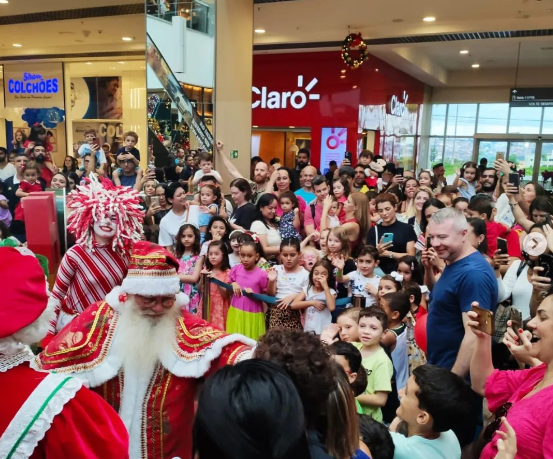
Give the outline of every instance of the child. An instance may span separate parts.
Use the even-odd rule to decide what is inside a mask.
[[[497,249],[497,237],[506,238],[510,231],[510,228],[501,223],[492,220],[493,205],[491,201],[486,198],[478,196],[470,201],[466,212],[468,218],[477,218],[484,221],[486,225],[486,236],[488,247],[488,256],[493,258]]]
[[[379,302],[382,297],[388,293],[392,293],[397,292],[401,290],[402,286],[401,282],[397,280],[391,275],[384,275],[380,280],[378,290],[378,294]]]
[[[380,307],[386,312],[388,319],[388,326],[389,328],[384,334],[381,341],[382,345],[392,351],[394,350],[396,343],[397,337],[403,333],[405,329],[405,325],[402,321],[409,312],[411,306],[409,301],[409,297],[404,293],[400,291],[399,292],[387,293],[380,298]]]
[[[448,193],[440,193],[436,195],[436,198],[440,201],[447,207],[452,207],[452,196]]]
[[[238,333],[256,340],[265,333],[265,321],[262,302],[243,295],[242,289],[249,293],[265,293],[268,285],[268,273],[256,265],[261,257],[261,245],[253,241],[244,241],[240,246],[239,252],[241,263],[230,269],[229,278],[233,288],[233,295],[227,317],[226,330],[229,334]]]
[[[344,266],[341,274],[346,275],[356,270],[356,265],[354,261],[350,256],[350,245],[347,233],[341,227],[331,229],[327,238],[326,257],[331,263],[336,259],[342,258],[344,261]],[[342,284],[338,284],[337,289],[338,294],[336,298],[345,298],[349,297],[349,290],[347,285]],[[344,308],[338,307],[332,317],[336,317],[339,310]]]
[[[202,245],[200,255],[203,256],[207,254],[208,247],[212,241],[223,241],[227,248],[227,254],[232,251],[229,241],[229,236],[231,232],[230,227],[226,219],[220,216],[216,215],[211,218],[207,227],[205,235],[205,241]]]
[[[299,208],[299,202],[295,194],[291,191],[286,191],[281,194],[279,198],[279,203],[283,213],[280,218],[279,227],[279,232],[282,239],[289,238],[294,238],[301,241],[302,239],[298,231],[300,227]]]
[[[292,303],[304,288],[308,287],[309,277],[309,273],[300,265],[300,245],[299,240],[292,238],[286,238],[282,240],[280,247],[280,257],[282,264],[275,266],[273,270],[269,273],[269,285],[267,289],[267,294],[273,296],[280,300],[279,303],[270,306],[269,313],[269,329],[278,328],[283,328],[292,330],[303,329],[299,310],[292,308]]]
[[[211,154],[207,152],[202,152],[198,155],[199,161],[199,165],[200,169],[195,173],[191,183],[194,186],[198,185],[204,175],[210,175],[214,177],[220,185],[223,181],[221,175],[213,169],[213,158]]]
[[[319,251],[315,248],[311,246],[307,246],[302,248],[300,258],[300,264],[309,272],[311,272],[314,266],[320,259]]]
[[[394,431],[391,432],[395,448],[394,459],[423,458],[461,458],[461,450],[459,442],[452,429],[463,426],[470,422],[471,396],[470,388],[460,377],[448,370],[431,365],[423,365],[413,370],[413,375],[408,380],[404,395],[401,399],[397,414],[407,428],[407,437]]]
[[[371,227],[377,225],[380,221],[381,220],[380,216],[377,211],[376,206],[376,197],[379,195],[374,191],[370,191],[366,193],[366,195],[369,200],[369,210],[371,225]]]
[[[369,416],[363,415],[359,415],[359,426],[361,439],[365,445],[369,448],[372,459],[394,459],[394,444],[390,433],[387,427],[383,424],[376,421]]]
[[[203,244],[205,237],[208,224],[213,216],[217,215],[219,208],[217,204],[221,198],[220,190],[218,187],[211,185],[203,185],[200,190],[200,200],[198,224],[200,228],[200,242]]]
[[[33,149],[36,144],[40,144],[45,146],[46,152],[51,152],[53,149],[52,145],[48,141],[46,129],[40,124],[36,123],[31,127],[29,137],[24,143],[23,145],[25,148],[25,152],[30,158]]]
[[[221,240],[216,241],[211,241],[207,253],[204,272],[208,273],[210,278],[214,278],[226,283],[229,283],[229,275],[230,269],[228,257],[228,250],[226,244]],[[230,303],[230,291],[213,283],[210,283],[209,318],[209,322],[220,329],[225,330],[228,310]]]
[[[175,253],[176,257],[179,261],[179,268],[178,273],[181,284],[181,290],[190,297],[190,301],[188,307],[189,312],[201,316],[201,304],[198,286],[204,258],[200,256],[200,232],[194,224],[186,223],[180,227],[176,237]]]
[[[379,422],[383,420],[381,407],[385,407],[389,392],[392,390],[391,381],[393,374],[393,366],[391,361],[384,350],[380,345],[380,341],[385,331],[388,327],[388,321],[386,313],[381,309],[377,307],[370,308],[362,309],[359,314],[359,337],[361,342],[356,344],[362,355],[362,365],[366,369],[368,378],[367,388],[364,394],[357,397],[357,398],[363,409],[363,414],[369,415]]]
[[[350,343],[341,341],[337,341],[330,345],[330,350],[335,361],[342,366],[348,377],[350,385],[355,397],[360,395],[365,392],[367,384],[367,375],[366,371],[362,365],[362,357],[360,352],[355,346]],[[362,414],[362,408],[357,399],[356,403],[358,414]]]
[[[380,277],[374,274],[374,269],[379,263],[379,257],[378,250],[372,246],[365,246],[359,252],[357,260],[357,270],[352,272],[348,275],[343,275],[344,263],[343,257],[334,259],[333,264],[338,269],[336,278],[338,283],[349,283],[351,286],[352,295],[366,297],[365,308],[376,304],[376,299],[378,292]]]
[[[326,256],[327,250],[327,243],[328,235],[331,229],[330,228],[326,228],[320,232],[319,241],[320,250],[319,251],[319,257],[322,258]]]
[[[116,159],[123,154],[131,154],[134,159],[135,166],[139,167],[140,156],[140,152],[135,146],[138,141],[138,134],[133,131],[128,131],[123,135],[123,139],[124,144],[117,152]]]
[[[96,168],[103,168],[107,161],[104,151],[99,146],[95,141],[97,138],[97,133],[95,129],[90,129],[84,132],[85,142],[79,147],[78,152],[79,156],[83,158],[82,167],[84,167],[84,159],[85,155],[90,154],[90,155],[95,154],[95,164]]]
[[[328,218],[327,224],[327,228],[335,228],[340,226],[340,221],[338,217],[340,207],[340,203],[338,201],[334,196],[330,196],[332,203],[328,211],[327,220]]]
[[[470,200],[476,193],[476,189],[479,183],[479,175],[480,173],[476,163],[469,161],[463,165],[460,171],[456,170],[456,177],[452,185],[457,188],[461,196]]]
[[[468,207],[469,203],[468,199],[463,197],[459,197],[455,199],[454,199],[452,203],[454,208],[461,211],[467,216],[466,211]]]
[[[326,328],[321,335],[320,340],[329,345],[338,340],[349,343],[354,343],[359,341],[358,326],[359,314],[362,308],[356,307],[353,307],[342,310],[338,315],[336,323],[333,323]]]
[[[2,194],[3,190],[3,183],[0,179],[0,222],[4,223],[8,228],[12,220],[12,216],[9,209],[8,199]]]
[[[231,269],[236,265],[240,263],[240,259],[239,252],[241,239],[244,233],[242,230],[235,230],[230,233],[229,238],[229,244],[231,249],[231,253],[229,253],[229,264]]]
[[[399,260],[397,269],[397,273],[403,277],[402,282],[414,282],[422,286],[424,282],[422,266],[416,258],[416,257],[410,255],[406,255]]]
[[[335,283],[332,265],[326,260],[320,260],[313,268],[309,276],[309,285],[303,289],[295,299],[291,305],[291,309],[306,309],[305,316],[304,331],[309,332],[313,332],[318,335],[322,334],[323,329],[332,322],[331,312],[335,310],[335,301],[336,291],[328,286],[330,285],[334,286]]]
[[[413,282],[404,282],[402,291],[409,297],[410,307],[410,311],[406,316],[404,321],[406,325],[405,333],[406,337],[406,344],[408,361],[409,375],[411,375],[413,370],[419,366],[426,363],[426,358],[425,354],[415,341],[414,330],[418,318],[426,314],[426,310],[424,307],[420,307],[422,299],[422,292],[420,286]],[[398,391],[403,388],[398,383]],[[397,345],[394,353],[398,349]]]
[[[38,180],[40,173],[38,166],[33,162],[28,162],[25,166],[23,174],[23,179],[20,183],[20,185],[15,194],[18,198],[23,198],[29,196],[30,193],[43,191],[40,183]],[[14,221],[24,221],[24,213],[22,204],[20,200],[15,209],[14,216]]]
[[[345,212],[342,205],[346,202],[350,192],[350,186],[347,178],[339,177],[334,179],[332,188],[333,194],[339,204],[339,214],[338,212],[339,221],[342,222],[345,220]]]

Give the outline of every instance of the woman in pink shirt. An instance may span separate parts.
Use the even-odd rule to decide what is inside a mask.
[[[478,313],[470,311],[468,324],[476,335],[476,343],[470,365],[472,388],[487,399],[489,410],[495,414],[495,419],[505,416],[516,433],[517,452],[515,458],[520,459],[530,459],[553,458],[553,392],[553,294],[549,294],[541,303],[534,318],[526,325],[530,331],[524,331],[518,341],[523,343],[519,346],[507,344],[515,356],[525,348],[527,360],[536,366],[527,370],[507,371],[494,370],[491,355],[491,337],[477,330]],[[506,431],[498,422],[492,421],[483,435],[491,440],[482,451],[480,459],[493,459],[498,452],[497,443],[500,438],[496,430]],[[534,342],[529,341],[534,336]]]

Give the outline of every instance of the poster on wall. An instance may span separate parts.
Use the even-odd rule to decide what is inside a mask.
[[[122,119],[122,108],[121,77],[117,76],[110,77],[86,77],[72,78],[70,83],[71,91],[70,97],[73,119],[100,119],[105,120],[118,119]]]
[[[320,168],[326,172],[330,161],[333,160],[339,165],[345,157],[347,138],[347,128],[333,127],[335,128],[322,128],[321,147],[321,153]]]
[[[54,107],[64,108],[63,79],[63,68],[61,63],[43,63],[39,64],[5,64],[3,68],[5,107],[48,108]]]
[[[109,143],[111,147],[110,151],[115,153],[122,144],[123,128],[123,123],[113,121],[115,122],[73,122],[73,153],[75,157],[78,157],[78,148],[85,142],[84,133],[85,132],[92,129],[96,131],[101,146],[105,143]]]

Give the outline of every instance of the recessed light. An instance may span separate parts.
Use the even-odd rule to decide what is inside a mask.
[[[346,72],[346,70],[344,69],[340,71],[342,72],[340,73],[345,74]]]
[[[109,69],[117,69],[114,67],[109,67]]]
[[[251,126],[254,128],[258,128],[260,126],[256,125]]]
[[[345,75],[341,75],[340,78],[343,79],[347,77]]]
[[[15,44],[12,44],[12,46],[17,47],[22,47],[22,44],[17,43],[13,43]]]
[[[296,127],[294,126],[289,126],[290,129],[294,129]]]
[[[424,17],[423,20],[425,22],[432,22],[436,21],[436,17],[432,16],[427,16],[429,17]]]
[[[118,61],[119,64],[125,64],[125,61]]]
[[[469,54],[469,50],[462,50],[461,49],[460,54],[466,55],[467,54]]]
[[[122,37],[122,40],[125,41],[133,41],[133,38],[131,37]]]
[[[258,34],[263,34],[267,31],[265,29],[261,28],[257,28],[253,30],[255,31],[254,32]]]
[[[92,62],[86,62],[86,65],[92,65]]]
[[[9,2],[9,0],[0,0],[0,4],[8,4]]]
[[[472,68],[479,68],[480,66],[480,64],[472,64]]]
[[[379,69],[377,68],[376,67],[375,72],[379,72]]]
[[[357,89],[357,85],[355,85],[351,88],[353,89]]]

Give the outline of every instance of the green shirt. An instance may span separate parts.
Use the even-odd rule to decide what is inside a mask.
[[[362,364],[366,371],[368,384],[365,393],[373,395],[377,392],[392,392],[391,382],[393,375],[393,364],[382,347],[379,350],[369,357],[362,359]],[[382,411],[380,407],[371,406],[362,404],[363,414],[368,415],[379,422],[383,421]],[[361,350],[363,344],[359,343],[353,343],[357,348]]]

